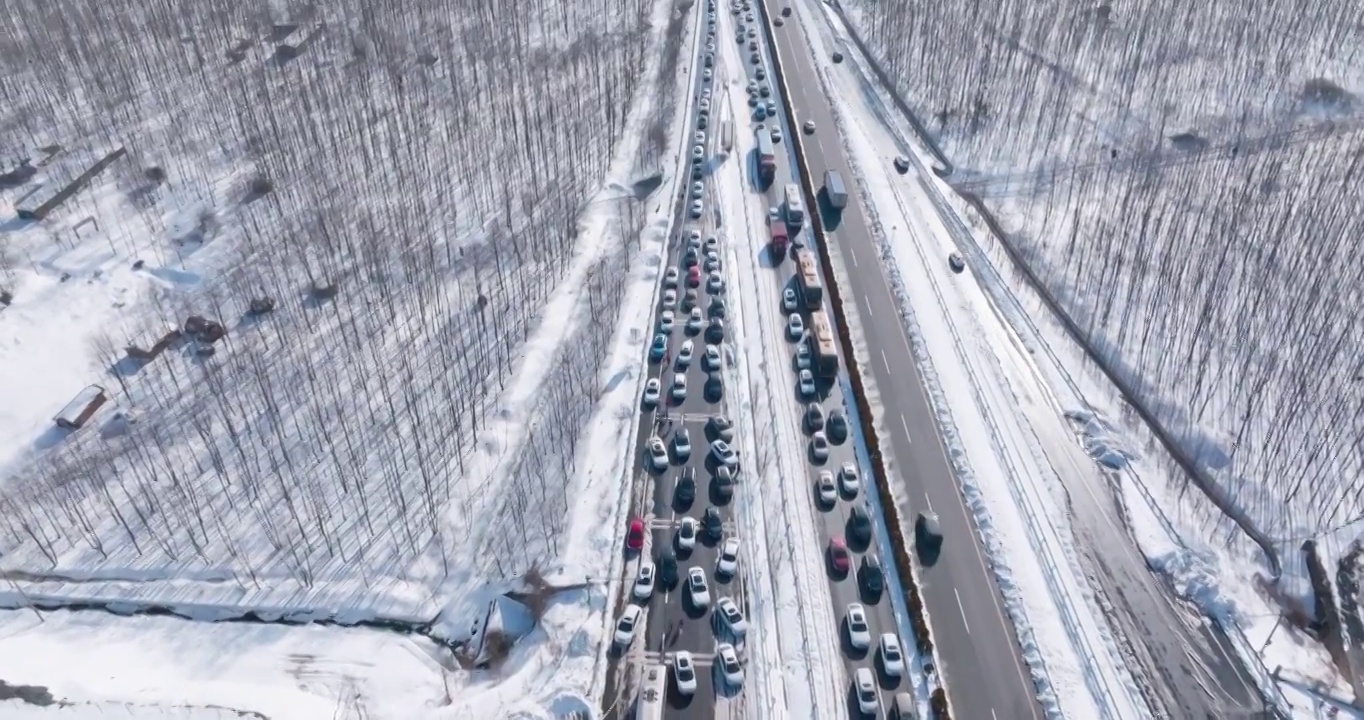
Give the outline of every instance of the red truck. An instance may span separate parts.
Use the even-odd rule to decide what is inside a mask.
[[[760,178],[763,185],[771,184],[775,174],[776,166],[776,157],[769,133],[765,130],[759,130],[756,135],[757,145],[756,151]]]
[[[771,250],[774,257],[779,260],[785,255],[789,242],[788,228],[784,220],[780,218],[770,220],[769,223]]]

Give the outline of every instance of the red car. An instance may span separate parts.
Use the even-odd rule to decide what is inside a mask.
[[[691,287],[699,287],[701,280],[701,271],[699,266],[693,266],[688,269],[687,283]]]
[[[830,563],[834,571],[840,575],[845,575],[849,572],[851,563],[850,554],[845,541],[841,536],[835,536],[830,539],[828,547],[828,551]]]
[[[635,517],[630,520],[626,541],[627,548],[634,550],[638,550],[642,548],[644,542],[645,530],[645,525],[641,518]]]

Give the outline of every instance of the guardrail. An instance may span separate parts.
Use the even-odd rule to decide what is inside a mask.
[[[879,439],[872,421],[872,409],[867,401],[861,372],[855,360],[854,347],[839,287],[833,273],[829,248],[819,210],[818,197],[806,159],[800,133],[794,127],[789,139],[800,170],[799,179],[809,216],[834,318],[842,352],[860,417],[864,419],[863,434],[872,460],[872,471],[894,553],[894,560],[905,590],[905,602],[910,612],[919,651],[931,657],[934,670],[939,665],[931,631],[919,589],[920,585],[916,566],[903,533],[899,510],[890,491],[888,474],[881,458]],[[780,89],[782,107],[789,121],[796,119],[771,22],[772,18],[765,1],[758,3],[762,14],[764,33],[771,52],[773,71]],[[934,716],[942,720],[950,720],[952,714],[946,692],[941,685],[930,694],[930,703]]]

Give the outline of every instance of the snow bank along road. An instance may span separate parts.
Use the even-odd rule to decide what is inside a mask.
[[[908,497],[937,512],[945,539],[938,561],[922,570],[922,595],[933,620],[934,637],[945,677],[959,681],[946,687],[955,713],[964,718],[1020,719],[1042,717],[1030,679],[1018,655],[1019,646],[990,573],[984,550],[958,489],[938,434],[935,418],[917,373],[907,337],[897,314],[898,301],[880,267],[879,255],[856,202],[843,212],[836,248],[845,258],[856,289],[848,293],[855,301],[872,354],[882,362],[872,362],[872,372],[883,396],[885,439],[899,460],[900,476]],[[807,44],[796,23],[787,23],[775,33],[793,105],[800,117],[792,119],[794,126],[813,119],[817,131],[803,140],[809,172],[819,174],[828,169],[838,170],[849,183],[853,178],[827,101],[820,93]]]

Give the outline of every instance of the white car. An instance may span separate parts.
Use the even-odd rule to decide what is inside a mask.
[[[730,597],[719,598],[716,605],[719,615],[735,636],[741,638],[745,636],[747,629],[746,621],[736,604]]]
[[[719,241],[717,236],[713,235],[710,235],[706,237],[704,245],[704,250],[708,253],[713,251],[718,252]]]
[[[705,321],[702,311],[699,307],[694,307],[690,312],[687,322],[686,331],[693,334],[698,333],[703,329]]]
[[[711,442],[710,449],[711,454],[715,461],[721,465],[732,467],[738,464],[738,455],[728,443],[721,439],[717,439]]]
[[[805,397],[813,397],[816,393],[816,388],[814,378],[812,372],[808,369],[801,369],[798,374],[798,384],[800,393]]]
[[[728,643],[724,643],[716,646],[716,664],[720,669],[724,681],[730,686],[736,688],[742,686],[743,680],[743,669],[734,646]]]
[[[783,139],[783,134],[779,128],[774,127],[771,131],[771,139],[773,143],[781,143]]]
[[[662,439],[656,436],[652,436],[648,443],[648,451],[651,463],[654,468],[661,471],[667,469],[670,463],[666,447]]]
[[[737,570],[739,546],[739,539],[732,537],[725,542],[717,561],[716,575],[720,577],[733,577]]]
[[[782,216],[781,209],[779,206],[770,206],[768,217],[769,222],[781,220]]]
[[[710,599],[708,584],[704,570],[699,567],[691,567],[688,572],[688,578],[687,582],[689,597],[694,607],[701,608],[709,607]]]
[[[809,369],[812,364],[811,352],[808,343],[803,340],[797,343],[795,357],[797,368],[804,370]]]
[[[674,677],[677,691],[681,696],[692,696],[697,690],[697,676],[695,662],[690,652],[684,651],[678,651],[673,659]]]
[[[698,104],[698,108],[701,110],[709,111],[711,106],[709,99],[703,97]],[[709,52],[714,52],[714,46],[712,43],[709,47]]]
[[[658,378],[649,378],[646,382],[643,393],[643,401],[646,406],[656,406],[660,399],[661,388]]]
[[[664,280],[666,288],[676,288],[678,285],[680,277],[680,272],[678,268],[674,267],[670,267],[665,272],[665,276]]]
[[[853,683],[859,709],[864,715],[877,715],[879,707],[875,681],[870,668],[858,668],[855,674]]]
[[[689,339],[683,342],[680,347],[676,359],[676,364],[679,369],[683,369],[687,368],[693,359],[694,351],[694,342]]]
[[[698,200],[693,200],[690,206],[690,217],[693,219],[700,219],[704,213],[704,205],[702,200],[696,199]]]
[[[830,453],[828,440],[824,431],[818,431],[812,434],[810,442],[810,451],[811,455],[816,461],[821,462],[827,461]]]
[[[692,156],[693,162],[698,163],[704,159],[705,155],[705,149],[703,145],[699,144],[693,146]]]
[[[805,134],[812,134],[816,131],[816,126],[813,120],[807,120],[803,125],[803,130]]]
[[[711,68],[704,68],[702,74],[703,80],[710,81],[713,77],[713,73]]]
[[[707,344],[705,352],[703,362],[705,369],[712,371],[721,369],[722,363],[722,357],[718,346]]]
[[[675,322],[675,313],[671,310],[665,310],[661,313],[658,325],[658,329],[660,333],[671,334],[674,328]]]
[[[651,597],[655,589],[656,573],[655,565],[651,561],[645,560],[641,562],[633,588],[633,596],[639,600],[646,600]]]
[[[803,320],[799,313],[794,312],[788,315],[787,333],[789,338],[793,340],[799,340],[804,334],[804,327]]]
[[[614,637],[615,644],[621,648],[629,647],[633,641],[635,631],[640,622],[642,611],[641,607],[636,605],[628,605],[618,621]]]
[[[839,477],[842,490],[845,494],[851,497],[856,497],[860,490],[860,479],[858,470],[856,466],[853,462],[846,462],[842,464],[839,473]]]
[[[707,292],[712,295],[722,294],[725,288],[725,284],[722,274],[718,271],[713,271],[708,274],[707,281]]]
[[[796,313],[799,309],[799,299],[796,290],[788,287],[783,290],[782,299],[783,309],[789,313]]]
[[[683,373],[675,373],[673,377],[671,389],[671,394],[674,400],[678,401],[682,401],[686,399],[688,391],[687,382],[687,376]]]
[[[864,606],[859,603],[852,603],[847,608],[846,617],[849,645],[853,648],[859,650],[869,649],[871,642],[870,630]]]
[[[695,518],[685,517],[680,521],[676,536],[676,544],[679,550],[690,551],[694,549],[698,532],[698,522]]]
[[[706,139],[706,135],[704,131],[698,131],[700,130],[694,132],[694,145],[703,145]]]
[[[704,187],[704,183],[700,181],[694,181],[691,186],[691,196],[695,199],[699,199],[703,197],[705,188]]]
[[[707,251],[704,266],[705,270],[709,273],[719,273],[721,270],[721,264],[722,262],[717,252],[711,251]]]
[[[701,234],[700,230],[693,228],[688,232],[688,246],[699,246],[701,242]]]
[[[838,497],[838,493],[832,473],[830,471],[824,470],[819,473],[816,483],[817,496],[822,505],[826,506],[831,506],[837,503]]]
[[[672,308],[676,306],[678,298],[676,289],[670,288],[663,293],[663,306],[666,308]]]
[[[903,676],[905,669],[905,661],[898,637],[892,633],[881,634],[879,645],[882,665],[887,676],[897,678]]]

